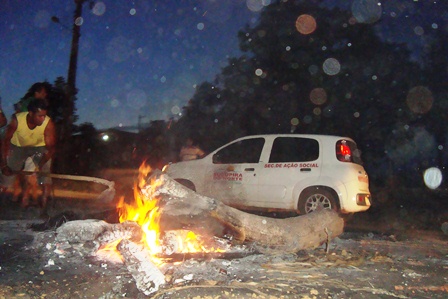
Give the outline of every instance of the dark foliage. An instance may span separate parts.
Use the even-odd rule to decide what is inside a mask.
[[[196,135],[200,144],[211,150],[237,137],[253,134],[276,133],[310,133],[344,135],[354,138],[363,152],[365,166],[371,175],[371,180],[381,184],[395,176],[402,177],[402,183],[413,185],[417,179],[421,183],[422,168],[438,163],[437,152],[419,144],[433,137],[441,144],[445,144],[445,126],[446,104],[446,84],[434,86],[434,82],[443,82],[432,69],[446,77],[447,59],[446,43],[437,42],[447,36],[436,36],[424,68],[411,59],[410,51],[402,44],[391,44],[380,39],[377,33],[379,24],[357,24],[350,12],[336,8],[329,10],[309,1],[277,1],[264,9],[258,24],[239,33],[240,47],[246,54],[237,58],[232,58],[213,83],[206,82],[199,86],[196,93],[184,109],[184,114],[174,126],[175,135]],[[409,94],[413,87],[427,87],[433,92],[432,96],[439,99],[429,114],[412,110],[408,101]],[[317,28],[310,34],[301,34],[295,27],[298,16],[306,14],[315,17]],[[340,64],[339,71],[325,70],[327,58]],[[321,96],[313,100],[313,91]],[[422,127],[428,123],[433,125]]]

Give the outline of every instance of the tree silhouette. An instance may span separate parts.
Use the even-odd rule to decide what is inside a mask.
[[[401,131],[396,129],[419,118],[406,106],[406,98],[410,90],[424,81],[421,67],[410,59],[410,53],[403,44],[383,42],[377,33],[381,28],[381,20],[374,25],[357,23],[350,12],[336,8],[330,9],[319,6],[319,1],[275,1],[261,12],[259,23],[252,28],[248,27],[238,33],[241,51],[246,52],[241,57],[229,59],[229,63],[216,78],[215,84],[206,83],[200,86],[184,111],[184,115],[178,122],[181,131],[186,129],[198,133],[203,140],[215,140],[219,144],[244,135],[266,133],[307,133],[334,134],[353,137],[360,145],[368,159],[374,161],[371,165],[372,170],[378,166],[388,167],[386,149],[396,141]],[[300,16],[315,20],[316,28],[311,32],[300,32],[297,23]]]

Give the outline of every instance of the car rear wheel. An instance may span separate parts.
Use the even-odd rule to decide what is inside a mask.
[[[307,214],[317,210],[324,209],[332,209],[337,211],[338,207],[335,199],[333,194],[327,190],[323,189],[317,189],[317,188],[305,192],[301,197],[299,203],[299,210],[301,214]]]

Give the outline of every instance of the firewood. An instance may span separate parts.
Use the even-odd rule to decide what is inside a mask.
[[[150,252],[142,245],[125,239],[120,242],[117,247],[123,258],[127,268],[135,280],[137,288],[146,295],[149,295],[159,290],[160,286],[165,284],[165,276],[151,260]]]
[[[253,242],[260,248],[269,247],[286,252],[296,252],[300,250],[318,247],[343,233],[344,221],[336,211],[325,209],[308,214],[284,219],[280,219],[255,215],[231,207],[218,200],[201,195],[187,188],[161,172],[155,171],[146,181],[157,181],[157,185],[148,192],[149,188],[142,190],[143,197],[153,198],[158,197],[163,203],[161,210],[162,216],[165,222],[176,223],[181,227],[188,227],[192,228],[203,220],[212,218],[229,228],[243,241]],[[207,229],[207,226],[201,225],[200,229]]]

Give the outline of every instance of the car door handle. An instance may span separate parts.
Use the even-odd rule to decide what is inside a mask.
[[[311,168],[301,168],[300,171],[303,172],[310,172],[311,170]]]
[[[248,171],[255,171],[255,169],[253,168],[246,168],[243,170]]]

